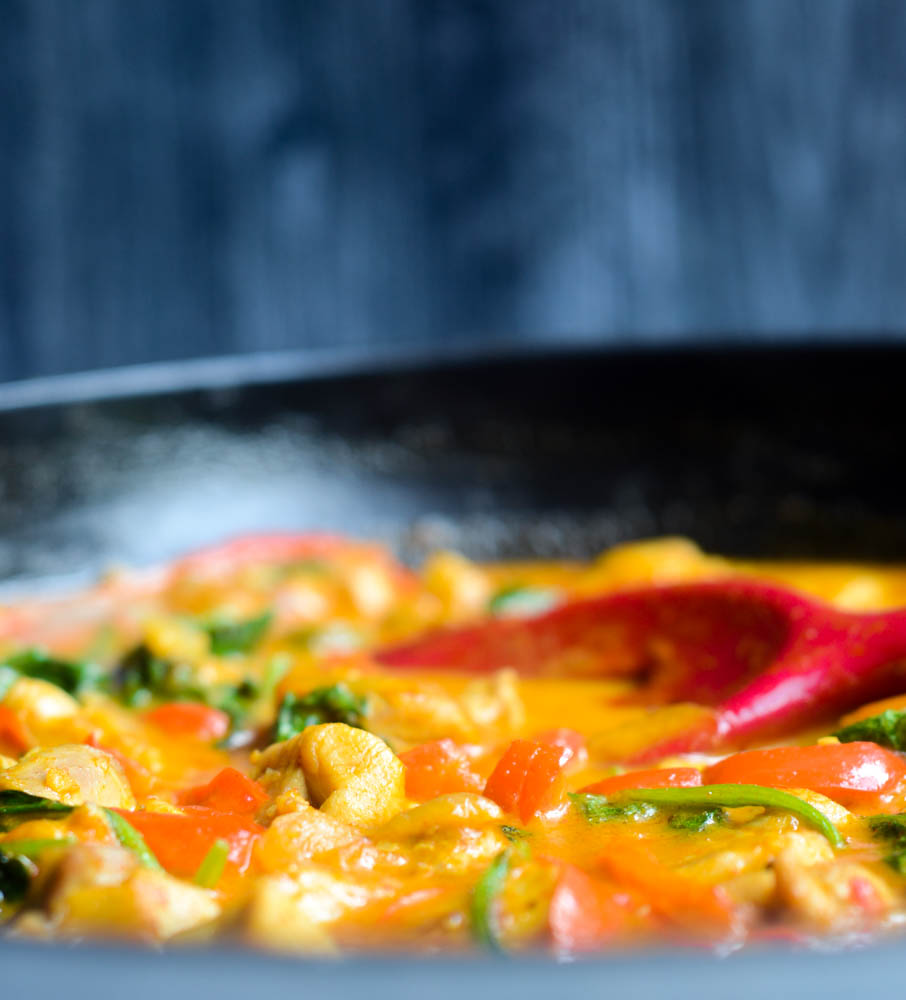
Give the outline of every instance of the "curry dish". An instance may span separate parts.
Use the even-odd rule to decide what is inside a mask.
[[[900,616],[880,613],[906,605],[906,570],[861,566],[739,563],[711,557],[679,538],[628,544],[587,563],[476,564],[452,552],[438,552],[414,573],[376,544],[311,535],[246,537],[154,570],[116,572],[80,596],[22,602],[0,609],[0,924],[7,936],[48,939],[115,937],[155,944],[231,942],[303,954],[398,950],[423,952],[542,951],[558,955],[669,945],[730,949],[774,940],[802,946],[845,945],[896,933],[906,917],[906,646]]]

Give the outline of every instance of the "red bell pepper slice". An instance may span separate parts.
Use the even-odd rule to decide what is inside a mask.
[[[145,713],[145,719],[160,729],[170,734],[189,737],[206,742],[213,742],[224,738],[230,730],[230,717],[223,711],[201,703],[184,701],[166,703],[152,709]]]
[[[398,755],[406,769],[406,795],[413,799],[425,800],[444,794],[463,792],[481,792],[483,784],[482,779],[472,770],[470,759],[463,749],[450,739],[443,739],[415,747]]]
[[[646,788],[664,788],[697,787],[703,784],[701,772],[694,768],[681,767],[677,768],[642,770],[612,776],[584,787],[579,791],[583,793],[609,795],[625,789]]]
[[[12,749],[18,754],[28,749],[32,743],[31,737],[24,723],[9,707],[0,704],[0,746],[6,746]]]
[[[637,926],[648,908],[643,898],[635,893],[619,889],[599,878],[594,878],[574,865],[565,862],[560,864],[560,871],[549,906],[548,925],[552,943],[558,952],[573,953],[597,950],[610,944]]]
[[[870,742],[853,742],[844,744],[827,744],[803,747],[782,747],[771,749],[746,751],[732,755],[708,768],[706,772],[706,783],[755,784],[780,788],[806,788],[820,793],[846,806],[869,805],[890,794],[906,779],[906,764],[894,753]]]
[[[687,876],[678,873],[657,861],[644,847],[630,843],[621,843],[618,849],[600,859],[601,867],[620,885],[631,888],[643,894],[656,912],[675,924],[694,931],[712,933],[722,931],[728,932],[736,929],[737,913],[722,888],[702,884]]]
[[[565,727],[557,727],[538,733],[532,738],[537,742],[561,748],[560,764],[565,767],[571,760],[577,763],[584,762],[587,758],[586,741],[584,735],[576,730]]]
[[[506,810],[519,815],[523,822],[527,822],[534,816],[555,806],[562,796],[563,784],[561,757],[561,748],[526,740],[516,740],[509,745],[486,783],[484,794]]]
[[[148,847],[167,871],[179,877],[188,878],[193,876],[215,841],[223,838],[229,846],[228,863],[241,873],[249,867],[255,842],[265,831],[247,816],[222,812],[201,806],[187,806],[183,814],[140,811],[117,810],[143,837]]]
[[[252,815],[268,801],[268,796],[260,784],[232,767],[225,767],[208,784],[186,790],[178,797],[182,804],[203,806],[219,811],[244,815]]]

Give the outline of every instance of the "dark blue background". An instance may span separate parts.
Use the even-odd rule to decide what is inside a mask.
[[[223,352],[458,337],[682,338],[699,334],[898,332],[906,312],[906,3],[885,0],[329,0],[0,0],[0,377]]]

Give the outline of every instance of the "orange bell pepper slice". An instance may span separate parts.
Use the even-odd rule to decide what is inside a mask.
[[[706,774],[707,783],[731,783],[754,784],[779,788],[805,788],[818,792],[846,806],[869,805],[890,794],[906,779],[906,764],[894,753],[871,742],[858,741],[844,744],[826,744],[803,747],[792,746],[741,752],[730,756],[708,768]]]
[[[463,792],[481,792],[483,781],[471,768],[470,759],[464,750],[450,739],[443,739],[415,747],[398,755],[406,769],[406,795],[412,799],[425,800],[444,794]]]
[[[215,841],[224,839],[229,847],[228,862],[236,871],[244,872],[250,865],[254,844],[265,830],[247,816],[217,811],[201,806],[188,806],[183,814],[137,811],[117,810],[143,837],[148,847],[167,871],[179,877],[188,878],[193,876]]]
[[[697,769],[689,767],[677,767],[679,768],[641,770],[612,776],[584,787],[580,791],[584,793],[607,795],[626,789],[647,788],[697,787],[702,785],[702,775]]]
[[[561,748],[527,740],[515,740],[509,745],[486,783],[484,794],[506,810],[517,814],[523,822],[527,822],[534,816],[556,805],[563,794],[563,781],[561,759]]]
[[[656,912],[674,924],[698,932],[730,932],[736,930],[737,914],[729,898],[721,887],[704,885],[661,864],[643,846],[621,842],[618,849],[600,859],[601,868],[618,884],[642,893]]]
[[[197,805],[224,812],[245,815],[252,815],[268,801],[268,796],[260,784],[233,767],[225,767],[208,784],[183,791],[178,800],[185,805]]]
[[[32,744],[32,738],[22,720],[7,706],[0,705],[0,746],[7,746],[18,754],[28,749]]]
[[[557,727],[538,733],[532,738],[537,742],[561,748],[561,765],[565,766],[568,762],[580,763],[587,760],[587,750],[585,736],[576,730],[565,727]]]
[[[559,874],[548,909],[548,924],[551,941],[558,952],[573,953],[596,950],[606,946],[636,928],[650,916],[650,908],[642,897],[636,893],[620,889],[599,878],[594,878],[573,864],[561,862]]]
[[[166,703],[152,709],[145,713],[145,719],[158,728],[172,735],[185,736],[205,742],[213,742],[224,738],[230,730],[230,718],[225,712],[199,702],[180,701]]]

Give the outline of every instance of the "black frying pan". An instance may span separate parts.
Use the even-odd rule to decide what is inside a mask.
[[[411,561],[437,546],[453,546],[475,557],[585,555],[633,537],[681,532],[713,551],[736,555],[906,561],[906,506],[902,473],[905,347],[870,346],[622,351],[537,351],[503,356],[284,356],[170,365],[0,387],[0,579],[12,589],[84,582],[110,562],[149,563],[245,531],[325,529],[385,538]],[[353,960],[334,966],[204,952],[162,958],[128,950],[40,951],[7,942],[0,947],[0,995],[32,1000],[50,996],[244,997],[294,990],[338,990],[377,998],[549,997],[552,990],[677,997],[731,990],[738,999],[780,989],[783,995],[842,997],[906,970],[906,960],[888,948],[835,956],[747,955],[723,963],[700,955],[613,958],[563,967],[523,959],[506,965],[475,961],[422,965],[392,960]]]

